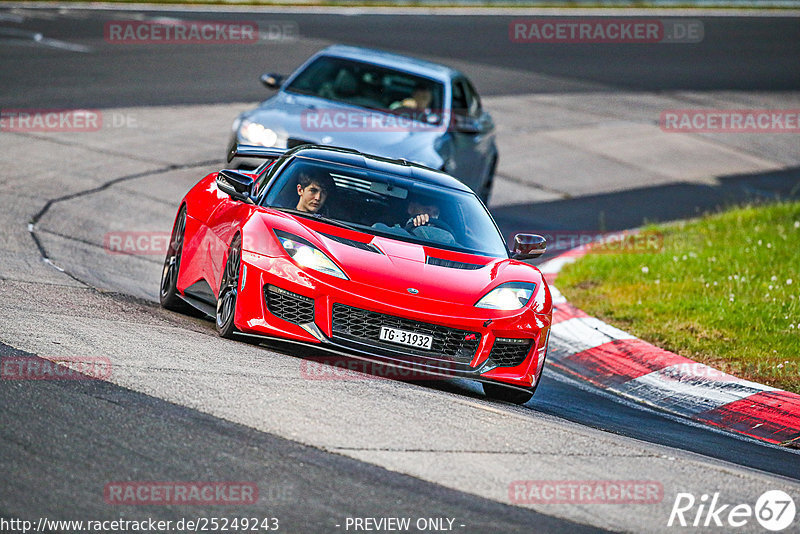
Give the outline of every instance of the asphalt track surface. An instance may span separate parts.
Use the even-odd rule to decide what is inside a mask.
[[[408,53],[465,68],[483,95],[578,92],[588,90],[704,90],[788,91],[800,87],[797,59],[800,55],[800,25],[791,17],[702,17],[705,37],[701,43],[651,44],[615,44],[603,47],[590,44],[513,44],[508,42],[508,25],[518,16],[398,16],[376,15],[343,16],[290,13],[260,14],[244,11],[234,14],[182,11],[176,15],[183,18],[257,22],[262,28],[281,21],[295,23],[303,42],[257,46],[226,45],[136,46],[114,45],[102,42],[104,23],[126,18],[116,11],[49,19],[34,18],[9,26],[20,31],[40,32],[50,38],[95,47],[102,53],[66,55],[57,49],[36,48],[35,61],[30,58],[31,48],[6,45],[0,53],[4,67],[0,96],[4,106],[85,106],[93,108],[150,105],[215,103],[260,100],[268,94],[256,79],[264,71],[288,73],[317,48],[312,40],[367,46]],[[146,17],[171,16],[177,13],[136,11]],[[24,34],[5,34],[0,38],[24,40]]]
[[[121,18],[117,13],[72,13],[68,20],[28,19],[14,27],[90,47],[102,53],[69,53],[36,45],[0,47],[0,101],[3,107],[109,107],[236,102],[263,98],[266,93],[256,80],[261,71],[287,72],[319,47],[313,39],[369,45],[446,61],[467,71],[484,95],[659,89],[781,91],[800,89],[800,23],[791,18],[703,18],[706,34],[715,36],[717,44],[595,47],[543,47],[534,54],[509,53],[507,41],[490,36],[506,34],[510,17],[420,17],[301,15],[248,15],[248,19],[295,20],[304,39],[300,43],[250,47],[118,47],[101,41],[103,22]],[[260,487],[292,488],[288,494],[272,496],[272,510],[259,510],[258,516],[273,512],[289,525],[304,524],[309,531],[332,531],[332,517],[424,514],[458,517],[474,531],[528,532],[533,524],[537,531],[588,531],[592,528],[470,495],[300,444],[108,383],[94,382],[1,384],[0,446],[4,448],[0,466],[13,482],[0,490],[0,517],[38,516],[43,508],[60,512],[75,511],[88,517],[103,510],[103,503],[91,498],[103,483],[136,471],[139,480],[180,480],[215,471],[264,482]],[[524,414],[529,410],[628,437],[698,454],[800,481],[800,464],[795,453],[695,425],[615,399],[563,376],[548,373],[531,407],[502,407],[511,413]],[[641,224],[645,205],[649,219],[672,220],[739,200],[797,195],[797,172],[788,172],[731,178],[715,189],[680,185],[562,200],[536,205],[536,223],[541,229],[587,218],[586,228],[604,211],[609,230]],[[512,206],[494,212],[502,225],[512,226],[522,219],[531,224],[530,207]],[[474,386],[456,381],[426,386],[475,398],[481,397]],[[186,516],[192,510],[168,507],[157,510],[162,518]],[[150,304],[133,301],[142,314],[165,315]],[[10,346],[0,344],[2,356],[25,354]],[[241,20],[240,15],[213,15],[219,19]],[[0,38],[26,40],[23,33]],[[203,19],[182,12],[173,16]]]
[[[473,532],[528,532],[532,523],[543,531],[595,532],[594,529],[448,489],[389,471],[244,427],[102,381],[60,381],[43,385],[31,382],[0,388],[4,408],[2,416],[4,449],[3,470],[15,470],[13,482],[3,493],[4,507],[13,507],[16,516],[41,516],[43,472],[58,466],[69,467],[68,477],[44,476],[55,481],[47,492],[46,499],[59,500],[77,517],[95,518],[104,502],[97,502],[98,490],[111,480],[124,480],[133,469],[142,480],[193,480],[213,463],[214,472],[226,473],[234,480],[248,480],[258,484],[261,505],[247,508],[247,517],[278,517],[284,530],[314,532],[335,531],[335,524],[347,517],[372,517],[378,509],[382,514],[398,517],[416,516],[420,510],[434,510],[443,517],[456,517]],[[190,507],[171,506],[157,512],[158,519],[176,521],[198,515]],[[224,516],[229,513],[222,506],[203,509],[203,516]],[[0,345],[3,356],[32,356],[4,346]],[[41,437],[59,435],[59,444]]]

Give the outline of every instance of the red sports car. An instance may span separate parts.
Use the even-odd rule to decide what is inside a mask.
[[[253,335],[307,343],[332,352],[443,377],[457,376],[479,380],[488,396],[515,403],[526,403],[536,390],[543,368],[552,316],[551,293],[540,270],[520,260],[541,256],[546,247],[543,237],[518,233],[511,253],[488,210],[470,189],[450,175],[405,161],[380,158],[345,149],[306,145],[286,151],[242,145],[232,147],[230,157],[261,157],[266,162],[250,174],[227,170],[205,176],[180,202],[162,275],[160,298],[163,307],[182,312],[194,307],[214,318],[220,336]]]

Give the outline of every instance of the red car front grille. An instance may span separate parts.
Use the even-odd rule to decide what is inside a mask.
[[[526,340],[522,339],[505,341],[497,338],[493,346],[489,357],[490,361],[499,367],[513,367],[521,364],[526,358],[534,340]]]
[[[297,325],[309,323],[313,323],[315,318],[314,303],[313,299],[270,285],[264,286],[264,294],[269,312],[281,319]]]
[[[338,303],[334,303],[333,308],[332,328],[334,337],[354,340],[383,351],[390,351],[395,354],[399,352],[466,365],[471,362],[478,348],[481,338],[481,334],[379,313],[365,310]],[[432,348],[427,350],[401,346],[379,340],[381,326],[390,327],[433,336]]]

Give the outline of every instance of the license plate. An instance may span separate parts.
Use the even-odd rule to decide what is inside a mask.
[[[411,346],[417,348],[428,349],[432,349],[433,336],[382,326],[379,335],[380,340],[400,344]]]

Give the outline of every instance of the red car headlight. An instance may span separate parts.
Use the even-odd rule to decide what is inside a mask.
[[[301,266],[340,278],[347,280],[348,278],[342,270],[325,254],[306,240],[288,233],[280,231],[275,231],[277,237],[284,249],[291,258]]]
[[[508,282],[497,287],[482,297],[474,306],[481,308],[504,310],[513,310],[520,309],[526,305],[534,294],[536,287],[536,283],[516,282]]]

